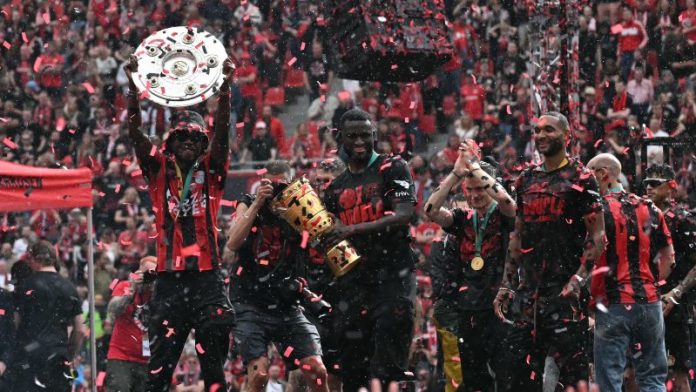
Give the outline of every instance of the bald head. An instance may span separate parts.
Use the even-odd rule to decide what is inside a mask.
[[[622,167],[620,162],[614,155],[607,153],[600,153],[588,162],[587,166],[595,175],[599,183],[601,193],[606,193],[607,189],[616,185],[621,174]]]

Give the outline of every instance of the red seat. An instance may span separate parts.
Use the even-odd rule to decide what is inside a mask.
[[[443,99],[442,107],[443,109],[443,113],[446,117],[450,118],[455,116],[457,110],[455,97],[452,95],[446,95]]]
[[[304,75],[304,71],[300,69],[292,68],[294,67],[290,67],[286,69],[286,75],[284,84],[285,88],[294,89],[305,88]]]
[[[285,103],[285,92],[284,88],[280,87],[272,87],[267,89],[265,96],[265,105],[274,106],[283,106]]]
[[[419,127],[422,133],[429,135],[435,133],[436,129],[436,115],[422,115],[419,122]]]

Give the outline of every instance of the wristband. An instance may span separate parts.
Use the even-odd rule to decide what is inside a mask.
[[[498,291],[500,292],[501,291],[505,291],[509,292],[513,294],[515,294],[515,291],[508,287],[501,286]]]
[[[461,175],[457,174],[453,169],[450,173],[456,177],[460,180],[465,176],[467,175],[465,174]]]

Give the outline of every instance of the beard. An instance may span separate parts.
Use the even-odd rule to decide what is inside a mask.
[[[542,153],[544,156],[553,156],[559,153],[564,147],[563,143],[561,139],[555,139],[548,142],[548,148],[546,152]]]

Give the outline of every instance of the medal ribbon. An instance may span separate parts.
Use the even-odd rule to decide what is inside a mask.
[[[179,166],[175,161],[175,167],[179,185],[179,197],[180,195],[179,203],[183,203],[186,198],[190,189],[190,184],[192,180],[192,175],[196,165],[192,165],[192,166],[189,170],[183,183],[183,189],[182,186],[182,173]]]
[[[484,233],[490,218],[497,205],[497,202],[493,201],[489,207],[483,220],[480,227],[478,225],[478,214],[476,210],[474,210],[473,220],[473,224],[474,230],[476,234],[475,243],[475,254],[477,257],[481,257],[482,240],[483,242]]]

